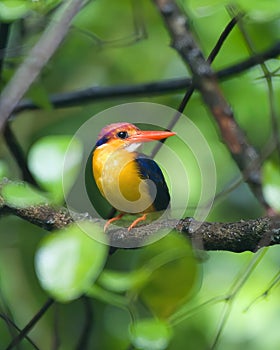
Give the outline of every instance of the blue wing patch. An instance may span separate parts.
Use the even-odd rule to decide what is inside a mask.
[[[165,210],[169,206],[170,198],[169,191],[165,181],[164,177],[160,168],[155,161],[147,157],[143,154],[139,154],[135,160],[138,165],[140,175],[142,179],[149,179],[153,181],[156,186],[157,191],[155,199],[153,205],[156,211]]]

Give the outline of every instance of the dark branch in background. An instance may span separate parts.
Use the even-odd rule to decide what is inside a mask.
[[[40,319],[45,313],[53,304],[55,302],[51,299],[48,299],[46,303],[43,306],[35,315],[30,321],[24,328],[11,342],[5,350],[11,350],[19,344],[27,335],[34,326]]]
[[[66,93],[51,94],[49,97],[50,102],[54,108],[63,108],[77,106],[82,104],[105,100],[108,99],[116,99],[124,97],[140,97],[155,96],[179,92],[188,88],[192,85],[192,78],[182,78],[180,79],[173,79],[162,81],[149,82],[144,84],[124,85],[118,85],[110,87],[105,87],[95,86],[84,89]],[[223,80],[230,78],[246,71],[270,59],[277,57],[280,53],[280,41],[270,48],[262,52],[240,62],[215,72],[217,78]],[[37,110],[42,108],[29,99],[25,99],[17,105],[14,110],[14,115],[26,110]]]
[[[174,230],[183,234],[186,238],[191,239],[194,246],[208,250],[222,250],[236,252],[250,251],[254,252],[264,246],[268,246],[280,244],[280,217],[264,217],[255,220],[243,221],[232,223],[222,223],[198,222],[191,218],[187,218],[180,220],[173,219],[162,221],[153,222],[151,224],[137,227],[130,231],[125,228],[113,229],[109,230],[109,236],[111,244],[115,246],[119,246],[135,247],[143,245],[144,240],[152,237],[153,233],[163,229]],[[77,220],[90,220],[103,226],[105,222],[100,219],[92,219],[86,214],[75,214],[71,213],[65,208],[55,208],[48,205],[42,205],[25,208],[16,208],[5,205],[3,198],[0,197],[0,215],[15,215],[44,229],[50,231],[63,228]]]
[[[248,142],[242,130],[237,123],[234,118],[233,112],[224,97],[218,85],[216,77],[209,64],[205,59],[201,50],[194,39],[189,27],[189,21],[186,15],[180,9],[174,0],[154,0],[160,12],[172,39],[172,45],[177,51],[188,66],[192,72],[194,84],[201,93],[203,99],[215,118],[220,129],[221,135],[242,173],[246,174],[245,179],[258,200],[266,209],[270,209],[269,205],[267,204],[262,192],[261,175],[259,167],[260,163],[259,156],[254,148]]]
[[[143,97],[161,95],[166,93],[167,94],[171,92],[178,92],[189,87],[191,84],[191,79],[169,79],[171,80],[150,82],[142,84],[128,85],[118,85],[110,87],[105,87],[95,86],[84,89],[66,93],[51,94],[48,99],[54,108],[61,108],[77,106],[83,104],[110,99],[126,97]],[[41,107],[35,104],[29,99],[25,99],[16,107],[14,112],[17,113],[27,110],[39,110]]]
[[[67,33],[73,18],[78,12],[86,0],[72,0],[63,2],[62,5],[55,13],[57,15],[44,32],[37,43],[31,50],[29,54],[17,70],[12,78],[3,91],[0,97],[0,132],[6,123],[6,122],[25,93],[40,73],[42,69],[56,50]]]

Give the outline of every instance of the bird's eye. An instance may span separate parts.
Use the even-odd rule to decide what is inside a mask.
[[[117,133],[117,136],[122,139],[126,139],[128,136],[128,132],[125,131],[121,131]]]

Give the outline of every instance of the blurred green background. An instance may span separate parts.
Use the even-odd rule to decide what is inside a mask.
[[[66,39],[27,94],[42,109],[19,113],[10,125],[28,157],[32,171],[48,194],[48,200],[62,204],[61,173],[54,174],[54,180],[42,180],[38,174],[51,172],[61,160],[72,136],[89,118],[106,109],[123,103],[143,101],[162,104],[177,109],[184,92],[180,92],[154,96],[106,99],[69,108],[53,109],[48,99],[49,94],[73,91],[93,86],[107,87],[119,84],[135,84],[168,79],[189,77],[188,70],[170,44],[170,39],[152,1],[100,0],[89,2],[76,17]],[[217,349],[278,349],[280,340],[278,328],[280,320],[279,288],[275,288],[265,297],[259,299],[245,312],[246,308],[268,287],[271,280],[279,272],[279,247],[273,247],[268,250],[239,293],[234,296],[227,323],[222,318],[225,302],[211,303],[189,315],[188,311],[214,297],[226,295],[239,276],[244,276],[244,270],[253,257],[253,253],[206,252],[198,258],[198,264],[186,273],[186,277],[195,270],[197,287],[194,295],[177,309],[186,316],[173,327],[171,340],[166,349],[210,349],[221,321],[224,327]],[[0,223],[0,311],[11,315],[18,327],[23,328],[45,302],[48,296],[39,283],[34,266],[34,257],[41,241],[48,233],[16,217],[2,217]],[[278,58],[266,63],[269,71],[274,74],[270,93],[262,69],[258,67],[221,82],[221,87],[234,112],[237,121],[265,161],[265,186],[275,185],[268,199],[275,203],[275,195],[279,194],[279,164],[275,155],[268,157],[267,146],[273,132],[271,116],[274,107],[279,124],[279,103]],[[229,9],[227,1],[188,0],[179,2],[190,18],[190,24],[205,55],[209,54],[231,17],[229,13],[238,9],[244,10],[243,27],[256,51],[267,49],[279,40],[280,1],[237,1]],[[52,9],[59,1],[14,1],[0,1],[0,23],[10,23],[10,39],[2,73],[1,88],[5,85],[49,22]],[[56,304],[31,331],[29,335],[42,350],[55,348],[55,332],[59,332],[60,349],[75,349],[85,321],[85,303],[79,299],[68,303]],[[228,189],[241,175],[221,139],[217,127],[196,91],[185,109],[185,113],[204,135],[214,156],[217,175],[217,194]],[[89,300],[93,310],[93,319],[89,349],[128,349],[130,344],[128,326],[130,319],[128,311],[95,297]],[[245,184],[241,184],[215,201],[207,220],[227,222],[260,217],[264,212]],[[212,66],[217,70],[238,62],[250,55],[244,36],[236,25]],[[191,202],[194,208],[200,195],[199,183],[199,170],[177,139],[170,143],[190,173]],[[139,251],[118,250],[107,260],[106,269],[119,271],[132,271],[142,258]],[[20,179],[20,172],[3,139],[0,139],[0,176],[15,180]],[[5,349],[12,336],[3,319],[0,323],[0,348]],[[105,216],[109,208],[100,197],[98,201],[98,210]],[[94,135],[105,125],[103,119],[96,119]],[[69,177],[75,177],[80,151],[77,145],[76,162]],[[32,349],[31,345],[24,339],[21,349]],[[43,165],[36,167],[36,159],[44,158]],[[193,216],[193,208],[187,208],[185,215]],[[178,190],[171,193],[173,198],[181,198]],[[147,311],[142,311],[141,301],[139,314],[147,316]],[[180,288],[180,278],[174,288]]]

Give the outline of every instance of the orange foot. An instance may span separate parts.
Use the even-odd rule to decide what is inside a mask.
[[[118,220],[122,218],[124,214],[122,213],[121,213],[115,217],[112,218],[108,220],[104,226],[104,231],[105,233],[107,229],[111,223]]]
[[[133,221],[131,225],[128,227],[128,231],[129,231],[136,226],[139,222],[144,221],[146,220],[147,214],[143,214],[142,216]]]

